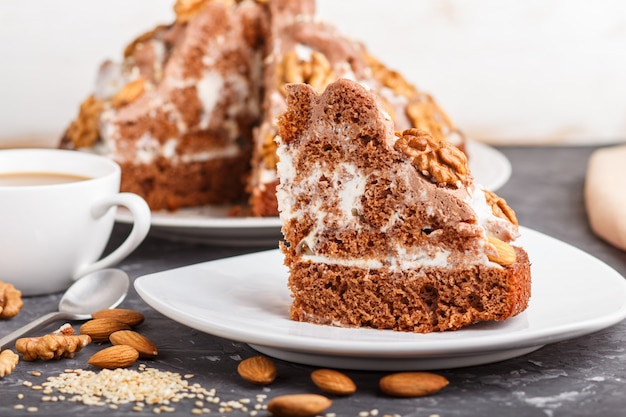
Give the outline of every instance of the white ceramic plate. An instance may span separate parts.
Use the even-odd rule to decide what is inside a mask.
[[[476,183],[481,184],[486,190],[495,191],[504,185],[510,177],[512,168],[510,163],[506,156],[496,149],[485,144],[476,141],[468,140],[466,144],[466,150],[469,160],[469,167],[474,177]]]
[[[228,217],[229,206],[203,206],[202,207],[184,208],[174,212],[160,211],[152,211],[150,234],[171,240],[217,245],[238,246],[277,247],[279,241],[282,237],[281,230],[281,220],[277,217]],[[121,207],[117,211],[116,220],[122,223],[132,223],[132,217],[129,211]]]
[[[233,246],[253,246],[276,247],[278,242],[282,237],[280,230],[281,223],[278,217],[266,218],[247,218],[227,217],[229,207],[211,206],[185,208],[174,212],[158,211],[152,213],[151,227],[151,234],[173,240]],[[505,184],[511,173],[511,165],[507,158],[499,151],[487,145],[473,141],[468,141],[467,146],[471,168],[477,183],[481,184],[486,188],[493,191]],[[132,223],[132,217],[127,210],[119,208],[116,217],[117,221],[124,223]]]
[[[142,298],[156,310],[176,321],[206,333],[250,344],[255,350],[280,359],[317,366],[371,370],[437,369],[484,364],[523,355],[547,344],[593,332],[612,325],[626,317],[626,280],[614,270],[595,258],[567,244],[527,228],[522,228],[523,237],[518,240],[529,253],[533,278],[531,302],[527,310],[518,316],[501,323],[491,322],[474,325],[457,331],[426,334],[418,334],[380,330],[330,327],[291,321],[288,317],[290,295],[287,286],[287,272],[282,262],[282,254],[277,250],[268,251],[203,263],[140,277],[135,282],[135,287]]]

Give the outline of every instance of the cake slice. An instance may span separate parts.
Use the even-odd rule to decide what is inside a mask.
[[[278,157],[278,203],[285,242],[281,246],[289,272],[288,284],[293,298],[289,316],[294,320],[327,325],[367,327],[424,333],[457,329],[480,321],[504,320],[526,309],[530,295],[530,265],[526,251],[510,244],[519,234],[515,213],[502,198],[474,184],[465,154],[442,137],[414,128],[395,133],[393,121],[378,96],[361,84],[340,78],[328,86],[321,95],[307,84],[286,85],[288,108],[279,118]]]
[[[175,209],[185,206],[238,202],[244,197],[252,149],[252,128],[259,123],[262,63],[267,22],[267,7],[255,1],[214,0],[210,1],[180,0],[175,5],[177,16],[175,23],[158,27],[134,40],[126,49],[122,63],[105,62],[100,69],[96,90],[82,105],[77,119],[68,127],[61,147],[94,151],[110,157],[122,166],[122,190],[137,193],[144,197],[152,209]]]
[[[250,194],[249,203],[252,214],[258,216],[277,216],[278,212],[275,192],[278,181],[276,170],[277,163],[275,138],[277,133],[276,119],[286,108],[285,83],[303,83],[311,85],[318,92],[323,91],[328,84],[340,78],[347,78],[363,84],[379,95],[386,110],[394,121],[397,128],[402,130],[414,127],[430,131],[436,138],[446,138],[460,147],[464,147],[464,137],[430,95],[418,89],[397,72],[388,68],[370,54],[363,44],[345,36],[335,27],[314,18],[314,0],[269,1],[271,21],[267,39],[268,53],[264,61],[264,92],[261,124],[255,132],[255,143],[248,189]]]

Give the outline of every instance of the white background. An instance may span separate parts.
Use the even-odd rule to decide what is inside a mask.
[[[374,55],[403,74],[420,88],[432,93],[453,119],[470,137],[493,144],[576,143],[626,142],[626,2],[603,0],[391,0],[318,0],[319,17],[338,25],[343,33],[363,41]],[[173,19],[172,0],[1,0],[0,5],[0,147],[24,143],[53,145],[76,113],[79,104],[92,90],[98,65],[106,58],[120,60],[125,44],[159,23],[168,23]]]

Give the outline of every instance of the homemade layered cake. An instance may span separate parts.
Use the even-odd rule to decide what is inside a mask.
[[[417,332],[454,330],[480,321],[504,320],[526,309],[530,295],[530,265],[526,251],[512,244],[519,234],[515,213],[503,199],[474,183],[465,154],[442,137],[414,127],[398,133],[382,99],[371,90],[356,82],[341,79],[329,85],[321,95],[305,83],[286,85],[288,109],[278,118],[278,203],[285,241],[281,246],[289,272],[289,284],[293,299],[290,312],[292,320],[336,326],[354,326]]]
[[[136,193],[144,197],[152,209],[175,209],[185,206],[237,202],[245,198],[244,189],[248,177],[252,147],[252,129],[260,122],[261,78],[267,17],[265,7],[253,1],[225,1],[177,2],[177,21],[170,25],[160,26],[136,39],[126,48],[122,63],[105,62],[101,67],[95,91],[81,106],[79,115],[67,130],[61,146],[74,149],[91,150],[110,157],[119,163],[122,169],[121,190]]]
[[[275,142],[277,117],[286,107],[284,83],[300,82],[309,84],[319,92],[338,78],[350,78],[378,93],[387,112],[400,130],[415,127],[429,131],[435,138],[444,137],[462,147],[463,137],[432,98],[409,83],[398,73],[389,69],[368,53],[362,44],[342,36],[336,28],[315,19],[315,0],[180,0],[175,3],[176,21],[168,25],[159,26],[139,37],[129,44],[120,63],[106,62],[101,66],[95,91],[82,104],[78,115],[68,128],[61,143],[61,147],[98,152],[117,161],[122,167],[122,190],[141,194],[154,210],[213,204],[243,203],[239,214],[258,216],[278,216],[275,188],[277,184]]]

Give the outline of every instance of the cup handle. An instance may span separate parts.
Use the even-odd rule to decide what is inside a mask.
[[[80,268],[73,278],[75,280],[91,272],[111,266],[118,263],[131,253],[145,238],[150,228],[151,211],[144,199],[137,195],[132,193],[119,193],[115,195],[104,197],[96,201],[93,206],[91,212],[94,217],[98,218],[104,215],[112,207],[120,205],[125,207],[131,212],[133,219],[133,226],[126,240],[116,249],[104,258]]]

